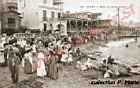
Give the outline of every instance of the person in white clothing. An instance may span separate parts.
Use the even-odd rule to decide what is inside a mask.
[[[45,57],[43,53],[41,51],[39,54],[38,52],[38,56],[37,69],[37,76],[40,77],[44,78],[47,74],[46,70],[45,69],[45,65],[44,61]]]

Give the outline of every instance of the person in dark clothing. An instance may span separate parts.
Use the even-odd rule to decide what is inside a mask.
[[[45,47],[48,47],[49,42],[47,41],[45,41]]]
[[[15,54],[20,58],[20,63],[22,61],[24,49],[19,45],[17,44],[13,46],[17,47],[15,48],[19,48],[17,49],[20,51]]]
[[[115,58],[113,58],[110,56],[109,55],[107,62],[108,60],[107,64],[115,64],[114,59]]]
[[[16,38],[12,38],[14,39],[9,40],[9,44],[12,44],[17,43],[17,39]]]
[[[11,80],[12,78],[13,83],[17,83],[19,78],[19,65],[20,61],[19,57],[18,57],[13,49],[10,49],[8,54],[9,54],[8,60],[8,64],[11,75]]]
[[[77,56],[79,56],[81,52],[79,48],[77,48],[76,52]]]
[[[7,57],[8,53],[7,55],[8,51],[8,46],[7,48],[8,44],[9,43],[5,43],[4,46],[4,61],[5,59],[4,65],[7,66]]]
[[[127,43],[125,47],[128,48],[129,47]]]
[[[14,36],[13,39],[9,41],[9,44],[17,48],[18,48],[19,52],[16,52],[16,55],[20,58],[20,62],[21,62],[24,55],[25,49],[23,48],[18,44],[17,45],[17,40]]]

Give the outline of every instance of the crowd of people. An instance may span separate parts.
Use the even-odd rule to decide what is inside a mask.
[[[94,68],[96,67],[98,68],[95,63],[97,60],[93,58],[90,58],[83,54],[79,48],[74,48],[74,46],[75,42],[73,42],[74,40],[72,36],[62,36],[50,34],[46,35],[48,36],[41,34],[37,34],[39,35],[35,36],[30,33],[28,34],[24,33],[20,34],[16,35],[15,34],[10,36],[4,35],[1,36],[0,45],[1,48],[0,49],[1,53],[3,53],[4,60],[2,64],[4,66],[9,66],[9,69],[11,73],[11,77],[13,82],[18,82],[19,76],[19,70],[21,67],[21,65],[23,69],[25,74],[32,74],[36,73],[37,77],[43,79],[48,77],[55,80],[58,79],[59,75],[59,65],[61,64],[65,65],[66,64],[70,64],[70,66],[73,62],[77,62],[77,68],[84,70],[86,70],[90,68]],[[80,61],[81,58],[85,58],[86,60],[83,65]],[[84,43],[86,43],[91,39],[89,38],[85,38],[85,40],[88,40]],[[86,57],[82,57],[82,55],[86,56]],[[74,58],[77,57],[76,59]],[[1,61],[0,64],[1,66]]]
[[[11,36],[6,36],[6,35],[1,37],[4,39],[2,41],[3,49],[0,51],[4,53],[4,60],[3,65],[7,66],[8,64],[11,73],[11,77],[13,82],[18,82],[19,71],[19,67],[21,67],[21,65],[24,69],[24,73],[27,74],[31,74],[36,73],[37,75],[37,77],[42,78],[48,77],[52,79],[58,79],[59,74],[58,73],[59,71],[58,64],[68,63],[68,64],[72,63],[73,59],[72,58],[72,54],[73,50],[70,37],[60,37],[51,35],[43,37],[38,37],[30,38],[26,37],[22,38],[19,38],[13,35]]]

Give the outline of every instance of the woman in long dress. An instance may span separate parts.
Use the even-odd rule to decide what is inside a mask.
[[[24,71],[27,75],[28,74],[32,73],[32,63],[33,65],[32,58],[33,60],[32,55],[32,53],[30,52],[26,54],[25,54],[23,62],[24,62]]]
[[[44,61],[45,57],[43,53],[41,51],[39,54],[38,52],[38,56],[37,69],[37,76],[39,77],[43,77],[44,78],[47,74],[45,67],[45,65]]]
[[[53,55],[55,54],[51,51],[50,52],[50,56],[48,58],[48,76],[52,79],[58,79],[58,69],[57,65],[58,59],[56,56],[57,55]]]

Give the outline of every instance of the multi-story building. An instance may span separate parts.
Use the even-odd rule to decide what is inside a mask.
[[[20,26],[20,19],[21,19],[18,12],[17,11],[17,1],[15,0],[1,0],[1,30],[2,28],[1,32],[4,33],[10,34],[16,32],[21,31],[19,30]]]
[[[101,15],[101,13],[97,13],[87,12],[80,12],[74,13],[66,12],[63,16],[64,19],[67,20],[67,31],[69,32],[76,31],[80,31],[78,32],[83,31],[88,31],[85,29],[91,28],[89,27],[96,26],[93,24],[97,21],[95,20],[98,20],[100,15]]]
[[[1,23],[2,19],[1,21],[2,17],[2,0],[0,0],[0,34],[1,32]]]
[[[66,34],[66,31],[63,30],[66,30],[66,24],[65,22],[61,20],[61,16],[63,11],[63,2],[60,0],[19,0],[18,3],[18,9],[21,14],[22,18],[22,25],[23,25],[28,28],[31,29],[39,29],[39,30],[44,32],[48,30],[55,30],[62,29],[64,33],[65,32]]]
[[[100,19],[100,16],[103,14],[99,13],[86,12],[82,12],[72,13],[68,12],[64,14],[63,18],[66,20],[67,20],[67,29],[68,35],[83,34],[88,34],[92,36],[95,36],[95,34],[97,38],[101,39],[103,40],[108,38],[106,37],[109,32],[111,32],[112,28],[111,20],[107,19]]]

